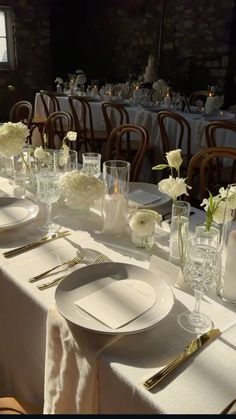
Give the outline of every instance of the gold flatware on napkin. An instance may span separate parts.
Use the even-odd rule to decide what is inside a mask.
[[[77,256],[72,259],[68,260],[57,265],[29,279],[28,281],[32,283],[35,282],[54,270],[64,265],[68,265],[68,267],[71,267],[77,264],[82,261],[86,254],[86,250],[82,250]]]
[[[43,290],[49,288],[58,284],[66,275],[62,275],[64,276],[60,276],[60,277],[46,283],[39,285],[38,284],[38,289],[41,290]],[[102,263],[111,262],[111,259],[110,259],[104,255],[99,255],[93,260],[91,264],[98,264]]]
[[[11,250],[9,251],[3,252],[3,254],[5,257],[9,257],[14,256],[22,252],[32,249],[41,245],[42,244],[61,238],[65,237],[71,234],[67,229],[66,231],[62,231],[57,233],[55,233],[50,236],[46,236],[39,240],[19,247]]]
[[[218,337],[221,333],[219,329],[211,329],[202,335],[192,341],[186,346],[184,351],[178,356],[174,360],[161,370],[148,379],[143,383],[144,387],[149,390],[153,388],[164,378],[184,361],[188,358],[206,343],[210,340]]]

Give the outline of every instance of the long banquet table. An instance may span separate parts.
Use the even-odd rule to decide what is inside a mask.
[[[160,156],[161,144],[160,132],[158,127],[157,116],[157,112],[161,110],[165,110],[165,107],[161,108],[160,106],[148,106],[144,107],[140,105],[134,105],[126,101],[124,104],[128,113],[130,123],[136,123],[142,125],[147,129],[150,137],[150,143],[155,146],[157,159]],[[183,116],[189,122],[191,129],[191,140],[192,154],[194,154],[206,146],[205,136],[204,133],[205,127],[211,120],[230,120],[235,122],[235,115],[225,111],[221,111],[218,116],[211,115],[203,117],[194,111],[190,112],[181,112],[180,110],[176,110],[176,112]],[[90,101],[94,127],[95,130],[105,131],[105,123],[102,112],[101,106],[102,100]],[[218,140],[220,145],[229,147],[235,145],[235,135],[231,132],[226,133],[223,129],[219,134]],[[173,149],[177,148],[176,139],[176,126],[175,121],[170,121],[166,127],[170,138],[171,145]],[[36,92],[34,110],[36,116],[45,116],[42,101],[39,93]],[[67,95],[57,97],[61,110],[71,113],[70,107]],[[144,178],[139,180],[150,181],[150,174],[144,173]],[[183,141],[182,152],[186,153],[186,148]],[[79,104],[77,104],[78,108],[79,113]]]
[[[168,244],[168,222],[162,224],[165,228],[156,230],[156,239],[153,248],[149,250],[137,249],[132,245],[129,232],[121,238],[108,237],[101,233],[102,221],[99,211],[91,212],[84,217],[55,203],[54,214],[55,220],[71,232],[71,236],[53,241],[9,259],[1,255],[0,331],[1,335],[0,358],[1,395],[11,395],[39,406],[47,413],[176,413],[180,414],[207,413],[218,413],[235,397],[236,379],[236,314],[234,305],[226,304],[212,292],[203,299],[202,308],[212,319],[216,328],[220,328],[222,333],[220,337],[193,356],[160,385],[149,392],[141,385],[145,379],[164,366],[182,350],[195,337],[179,327],[176,316],[185,309],[193,309],[193,292],[185,286],[179,269],[166,261]],[[108,256],[114,262],[128,263],[142,268],[150,269],[169,284],[174,294],[174,304],[168,315],[153,327],[140,333],[114,336],[87,331],[78,326],[66,321],[57,310],[55,303],[55,287],[40,291],[37,287],[38,283],[28,283],[29,278],[55,265],[73,257],[81,247],[97,250]],[[2,252],[41,237],[39,228],[45,217],[44,210],[41,206],[38,216],[27,224],[2,231],[0,237],[0,247]],[[0,178],[0,186],[1,196],[12,195],[12,186],[7,179]],[[204,214],[195,208],[191,219],[191,231],[196,223],[203,220]],[[165,215],[170,209],[170,202],[156,209]],[[82,264],[69,269],[81,269]],[[39,283],[45,282],[44,278]]]

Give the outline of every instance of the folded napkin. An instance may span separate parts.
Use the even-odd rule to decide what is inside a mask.
[[[88,414],[92,414],[99,413],[98,371],[97,360],[98,355],[106,348],[119,339],[120,336],[94,333],[84,329],[65,320],[58,312],[55,306],[49,308],[47,319],[47,336],[45,368],[45,395],[44,414],[73,414],[77,413]]]

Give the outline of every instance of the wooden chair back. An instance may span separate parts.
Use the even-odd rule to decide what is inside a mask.
[[[50,114],[46,121],[44,129],[44,134],[46,135],[47,143],[44,147],[54,149],[58,149],[61,147],[63,139],[70,130],[72,129],[73,121],[72,116],[67,112],[60,111]]]
[[[129,116],[127,111],[123,105],[121,104],[110,102],[103,102],[101,105],[104,119],[107,133],[107,138],[109,138],[110,134],[115,127],[121,125],[125,124],[129,124]]]
[[[14,104],[10,111],[9,120],[11,122],[15,123],[19,122],[23,122],[25,124],[30,128],[31,123],[33,115],[33,109],[32,104],[28,101],[26,101],[22,100],[24,101],[19,101]]]
[[[220,146],[224,144],[219,144],[218,140],[217,139],[217,133],[218,133],[223,129],[229,132],[235,133],[236,134],[236,124],[232,122],[228,121],[222,121],[213,121],[207,124],[205,128],[205,134],[207,146],[210,147]],[[236,136],[235,137],[235,147],[236,145]]]
[[[40,90],[40,96],[42,101],[45,114],[47,118],[48,118],[51,113],[57,112],[61,110],[60,107],[60,105],[55,93],[44,90]]]
[[[184,142],[186,143],[186,160],[185,164],[187,166],[191,158],[191,128],[187,120],[181,115],[177,113],[170,111],[160,111],[157,115],[158,122],[161,136],[163,157],[164,157],[166,153],[174,149],[181,149]],[[174,130],[176,138],[174,138],[172,142],[169,133],[168,135],[167,127],[168,119],[176,122],[179,129]]]
[[[208,197],[208,193],[209,189],[213,194],[213,195],[218,194],[219,188],[228,184],[236,182],[235,164],[236,162],[236,149],[228,147],[208,147],[195,154],[190,161],[187,173],[187,181],[188,185],[193,186],[196,173],[198,174],[197,184],[198,198],[201,202],[203,198]],[[189,199],[190,201],[196,191],[193,188],[189,190]],[[219,177],[219,171],[221,176]]]
[[[138,142],[139,146],[135,151],[135,154],[131,162],[130,173],[130,181],[138,181],[141,168],[147,149],[149,141],[149,137],[147,132],[145,128],[137,124],[124,124],[119,126],[112,130],[109,137],[107,147],[107,151],[106,160],[118,159],[119,160],[124,160],[124,140],[126,142],[126,134],[136,134],[135,139],[137,145]]]

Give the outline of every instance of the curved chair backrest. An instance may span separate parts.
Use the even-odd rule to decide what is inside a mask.
[[[200,193],[198,198],[201,200],[208,196],[209,189],[213,194],[213,195],[218,193],[220,187],[236,181],[236,149],[228,147],[208,147],[195,154],[191,159],[188,167],[187,176],[187,181],[188,185],[193,186],[193,180],[197,170],[199,178],[199,182],[197,182],[197,188]],[[193,195],[193,189],[189,189],[189,200]],[[230,177],[227,179],[227,174]]]
[[[205,135],[208,148],[209,147],[219,146],[219,147],[224,145],[225,144],[220,144],[218,140],[217,139],[217,132],[222,134],[222,129],[228,131],[224,133],[228,134],[226,133],[229,132],[234,133],[236,134],[236,124],[232,122],[228,121],[222,121],[213,121],[207,124],[205,128]],[[235,147],[236,145],[236,136],[235,137]]]
[[[168,152],[174,149],[181,149],[183,142],[186,142],[186,163],[188,164],[191,158],[191,128],[187,120],[181,115],[174,112],[168,111],[161,111],[157,114],[158,124],[159,124],[162,143],[162,147],[163,155]],[[170,135],[168,134],[167,125],[168,119],[176,122],[178,126],[179,130],[174,130],[175,136],[171,141]]]
[[[201,100],[203,102],[203,106],[204,105],[208,95],[208,91],[202,90],[198,90],[200,91],[195,91],[189,96],[188,101],[190,105],[195,105],[196,101],[197,100]]]
[[[92,113],[90,105],[88,101],[84,98],[78,96],[70,95],[68,98],[71,111],[73,118],[75,129],[77,133],[77,151],[80,151],[82,145],[84,146],[86,153],[88,150],[89,145],[93,151],[94,146],[95,138],[93,126]],[[79,103],[79,108],[78,106]]]
[[[40,90],[40,95],[43,105],[44,110],[46,117],[49,117],[50,114],[56,112],[60,111],[60,105],[55,93],[50,92],[45,90]]]
[[[28,101],[17,101],[13,106],[10,111],[9,121],[14,123],[16,122],[20,122],[20,121],[24,123],[30,128],[31,120],[32,122],[33,113],[33,109],[32,104]]]
[[[146,129],[141,126],[137,124],[124,124],[119,126],[112,130],[109,137],[107,147],[107,153],[106,160],[119,159],[124,160],[124,153],[125,151],[124,142],[126,146],[126,137],[127,133],[135,135],[135,139],[136,145],[138,142],[138,147],[135,151],[135,154],[131,163],[130,176],[130,181],[138,181],[141,168],[147,149],[149,141],[149,137]]]
[[[63,139],[66,135],[72,128],[73,122],[72,116],[69,113],[61,111],[60,111],[50,114],[46,121],[44,129],[44,134],[46,135],[47,141],[47,148],[58,149],[61,147]]]
[[[103,102],[101,106],[105,122],[107,134],[107,138],[109,138],[109,136],[112,130],[116,127],[120,125],[127,124],[129,124],[129,116],[127,111],[123,105],[121,104],[110,102]]]

